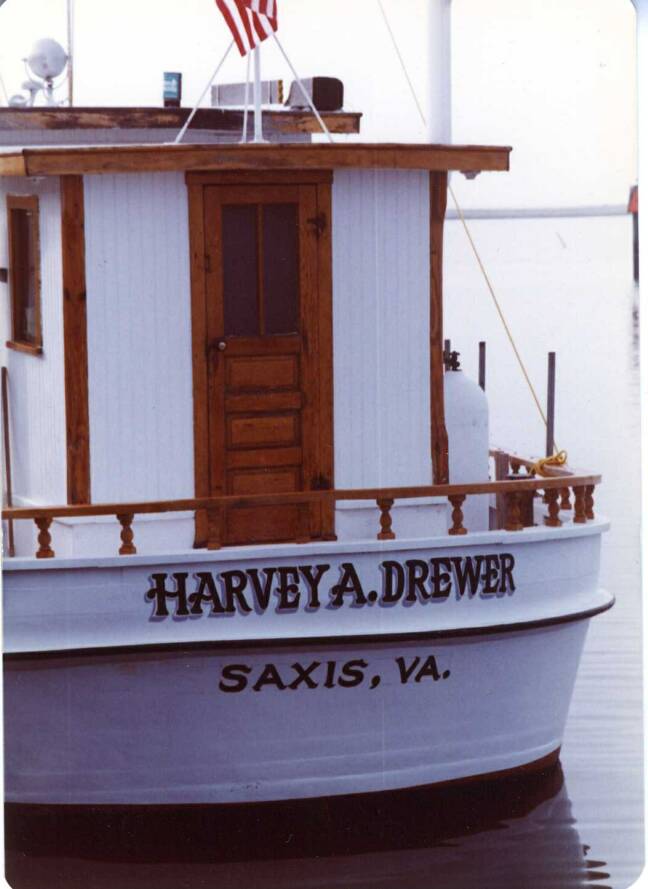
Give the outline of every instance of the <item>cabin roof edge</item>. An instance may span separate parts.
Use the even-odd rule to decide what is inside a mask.
[[[227,143],[205,145],[185,144],[166,144],[34,147],[0,153],[0,175],[55,175],[111,173],[235,170],[269,170],[358,168],[379,169],[403,169],[442,172],[458,171],[471,173],[509,170],[510,146],[440,145],[420,143],[357,143],[312,144],[276,143],[264,145]]]

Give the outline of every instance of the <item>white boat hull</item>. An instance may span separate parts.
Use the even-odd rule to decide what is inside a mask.
[[[330,585],[321,584],[316,610],[301,585],[301,603],[283,614],[280,606],[233,613],[178,615],[179,598],[165,599],[168,615],[157,614],[163,604],[148,596],[155,572],[165,571],[165,589],[172,591],[181,563],[120,562],[44,569],[26,564],[5,578],[5,789],[8,802],[59,804],[152,804],[241,803],[380,791],[459,780],[524,767],[554,753],[560,746],[589,616],[610,607],[613,598],[596,586],[601,525],[559,536],[540,529],[513,535],[486,535],[480,540],[417,542],[334,552],[335,544],[302,547],[299,565],[322,563],[326,545],[331,581],[340,582],[339,562],[355,562],[366,595],[373,585],[384,599],[386,590],[375,582],[385,561],[401,563],[440,557],[469,559],[485,553],[506,553],[514,564],[507,589],[503,572],[491,588],[458,594],[456,575],[445,597],[419,595],[406,602],[407,587],[398,602],[368,601],[361,608],[354,593],[346,593],[337,608]],[[207,564],[197,553],[186,583],[210,570],[220,581],[223,570],[268,564],[268,553],[220,552]],[[288,550],[274,565],[295,563]]]

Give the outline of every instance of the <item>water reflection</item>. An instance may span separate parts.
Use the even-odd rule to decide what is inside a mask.
[[[608,872],[579,836],[560,764],[533,775],[443,789],[414,791],[324,801],[207,808],[173,808],[134,812],[123,809],[81,811],[70,808],[65,816],[42,807],[7,807],[7,877],[13,887],[119,887],[123,889],[172,889],[214,887],[221,889],[323,889],[329,887],[364,889],[493,887],[499,889],[531,889],[583,887],[594,884],[605,889]]]

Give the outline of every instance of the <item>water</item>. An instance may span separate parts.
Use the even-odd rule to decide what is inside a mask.
[[[65,824],[45,813],[36,813],[30,823],[9,822],[7,866],[13,886],[179,889],[329,889],[460,889],[478,886],[482,889],[568,889],[592,885],[621,889],[635,882],[643,865],[641,622],[639,527],[640,511],[640,451],[638,351],[638,294],[631,281],[631,221],[629,216],[567,219],[481,220],[470,224],[530,372],[544,402],[547,350],[557,351],[557,444],[568,450],[571,465],[603,473],[595,508],[612,519],[612,527],[603,544],[602,583],[618,597],[615,608],[592,621],[570,712],[560,765],[532,778],[435,793],[420,791],[340,802],[259,807],[227,813],[165,812],[143,823],[120,812],[94,819],[82,816]],[[492,441],[525,454],[542,452],[545,433],[457,221],[447,223],[445,328],[469,373],[476,374],[478,340],[488,342],[487,389],[491,406]]]

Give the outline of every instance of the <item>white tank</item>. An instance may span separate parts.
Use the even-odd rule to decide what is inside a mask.
[[[460,370],[448,370],[444,376],[445,414],[449,452],[449,482],[459,484],[478,482],[489,481],[489,419],[487,398],[480,386],[469,378]],[[463,504],[464,526],[471,532],[489,529],[489,499],[487,495],[469,495]]]

